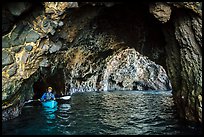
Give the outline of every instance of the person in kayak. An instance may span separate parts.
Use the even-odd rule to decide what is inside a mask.
[[[48,87],[47,93],[46,91],[41,98],[41,99],[38,100],[40,101],[46,101],[51,100],[55,100],[55,97],[53,93],[52,92],[52,87]]]

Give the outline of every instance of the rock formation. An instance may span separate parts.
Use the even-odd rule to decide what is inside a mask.
[[[35,87],[36,83],[42,83],[46,85],[52,85],[58,94],[62,95],[72,94],[76,92],[119,90],[169,90],[173,89],[173,96],[180,116],[185,119],[191,121],[202,122],[202,55],[201,51],[202,45],[202,6],[201,2],[163,2],[147,3],[139,2],[138,6],[117,2],[51,2],[37,3],[22,2],[20,3],[7,3],[2,10],[2,90],[2,119],[3,121],[17,117],[20,113],[25,101],[33,98],[40,91],[35,91]],[[54,80],[50,83],[50,78]]]

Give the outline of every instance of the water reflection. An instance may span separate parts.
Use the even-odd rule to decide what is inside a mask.
[[[43,113],[47,120],[52,120],[56,118],[56,116],[55,112],[56,112],[58,108],[57,107],[53,108],[45,108],[44,106],[42,113],[43,111]]]
[[[168,93],[154,92],[150,91],[146,92],[140,92],[128,91],[122,92],[119,91],[115,92],[104,92],[98,93],[94,92],[73,94],[71,100],[67,101],[58,101],[58,107],[54,108],[55,109],[43,108],[41,105],[33,107],[25,107],[22,112],[21,116],[13,120],[3,123],[3,134],[25,134],[29,135],[34,134],[44,134],[51,135],[49,134],[66,135],[82,135],[97,134],[95,135],[103,134],[107,135],[108,134],[142,135],[159,135],[171,134],[175,135],[182,134],[188,135],[193,134],[201,134],[202,132],[199,127],[191,126],[194,128],[189,128],[188,124],[179,123],[179,119],[175,116],[176,110],[175,111],[172,95]]]

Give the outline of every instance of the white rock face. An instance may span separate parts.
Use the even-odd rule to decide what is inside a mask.
[[[104,91],[111,90],[170,90],[172,87],[166,72],[163,67],[157,64],[150,60],[146,57],[142,55],[134,49],[127,49],[122,51],[116,55],[107,62],[107,67],[104,72],[104,78],[103,76],[102,86]]]

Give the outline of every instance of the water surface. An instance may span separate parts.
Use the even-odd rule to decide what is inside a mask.
[[[175,107],[173,101],[171,91],[115,91],[113,92],[95,92],[79,93],[73,94],[72,98],[68,101],[64,100],[58,100],[58,107],[54,109],[44,109],[40,103],[34,102],[24,107],[20,116],[12,120],[8,121],[2,123],[2,128],[3,134],[12,134],[21,135],[25,134],[30,135],[54,134],[71,135],[88,135],[109,134],[116,135],[118,134],[129,135],[187,135],[202,134],[201,127],[194,125],[181,122],[177,117]]]

